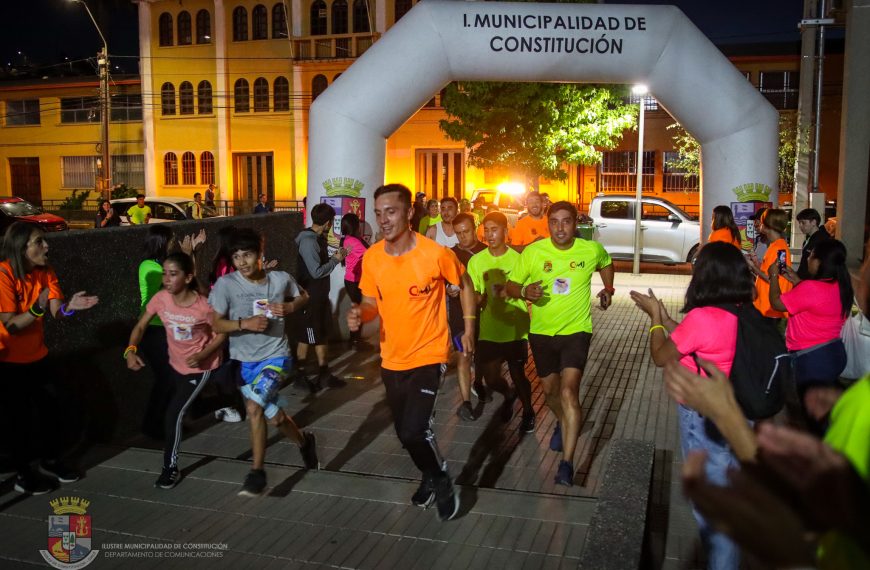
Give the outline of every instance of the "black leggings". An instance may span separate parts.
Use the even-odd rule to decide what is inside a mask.
[[[69,432],[78,432],[74,422],[65,417],[76,407],[67,388],[61,382],[46,358],[30,363],[16,363],[0,362],[0,378],[2,378],[3,396],[0,400],[0,427],[2,434],[3,448],[9,453],[12,465],[19,472],[26,471],[34,459],[60,460]]]
[[[439,451],[431,425],[441,374],[441,364],[434,364],[403,371],[394,371],[381,368],[382,378],[386,391],[387,401],[392,413],[396,432],[400,441],[417,467],[425,477],[434,477],[446,471],[446,465]]]
[[[140,344],[141,354],[151,368],[153,383],[144,416],[142,430],[147,435],[156,439],[161,439],[166,436],[164,419],[168,405],[172,397],[174,386],[174,371],[169,364],[166,331],[164,326],[148,325]]]
[[[189,407],[202,390],[214,371],[206,371],[194,374],[182,374],[173,369],[174,392],[165,412],[164,428],[166,436],[164,450],[164,468],[177,467],[178,453],[182,436],[182,428],[183,418]]]

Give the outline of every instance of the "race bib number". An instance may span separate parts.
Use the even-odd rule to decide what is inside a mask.
[[[273,316],[269,307],[269,303],[268,299],[258,299],[253,301],[253,316],[257,316],[262,315],[268,318],[272,318]]]
[[[186,324],[173,324],[172,326],[173,336],[175,341],[188,341],[192,340],[192,336],[193,326]]]
[[[571,287],[571,282],[570,278],[556,278],[553,284],[552,290],[552,294],[557,295],[569,295]]]

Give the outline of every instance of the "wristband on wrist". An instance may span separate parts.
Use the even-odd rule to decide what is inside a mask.
[[[525,299],[525,296],[527,285],[524,285],[521,289],[520,293],[520,297],[524,299]]]
[[[463,319],[467,319],[476,320],[478,316],[474,315],[463,315]]]
[[[129,345],[125,350],[123,354],[123,358],[126,359],[130,353],[137,353],[137,346],[135,345]]]
[[[239,331],[243,330],[242,325],[242,319],[240,316],[238,319],[238,329]]]
[[[68,317],[74,314],[76,310],[69,309],[67,308],[67,304],[62,304],[60,307],[60,311],[62,315]]]
[[[660,324],[659,325],[655,325],[650,328],[649,331],[650,334],[654,332],[655,330],[660,329],[663,331],[667,330],[666,329],[664,325]]]
[[[612,295],[615,293],[615,289],[614,287],[604,286],[604,290],[610,294]]]
[[[29,312],[35,317],[38,318],[43,317],[45,313],[45,309],[39,309],[36,303],[35,303],[29,308]]]

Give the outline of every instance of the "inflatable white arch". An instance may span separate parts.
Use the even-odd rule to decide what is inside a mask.
[[[513,3],[422,0],[316,99],[310,110],[308,188],[308,208],[326,198],[345,212],[361,208],[368,223],[375,227],[372,194],[384,181],[386,139],[448,82],[472,80],[644,84],[665,109],[701,143],[703,159],[701,205],[704,237],[709,236],[712,210],[716,205],[752,199],[776,201],[778,126],[778,113],[766,100],[678,8],[670,6]]]

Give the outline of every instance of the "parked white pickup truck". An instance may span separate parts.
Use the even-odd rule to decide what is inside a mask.
[[[672,263],[691,262],[699,248],[701,227],[697,219],[666,200],[654,197],[643,197],[641,216],[641,261]],[[601,195],[593,198],[589,210],[589,214],[595,226],[594,237],[614,259],[632,259],[634,254],[634,238],[636,198],[632,195]]]

